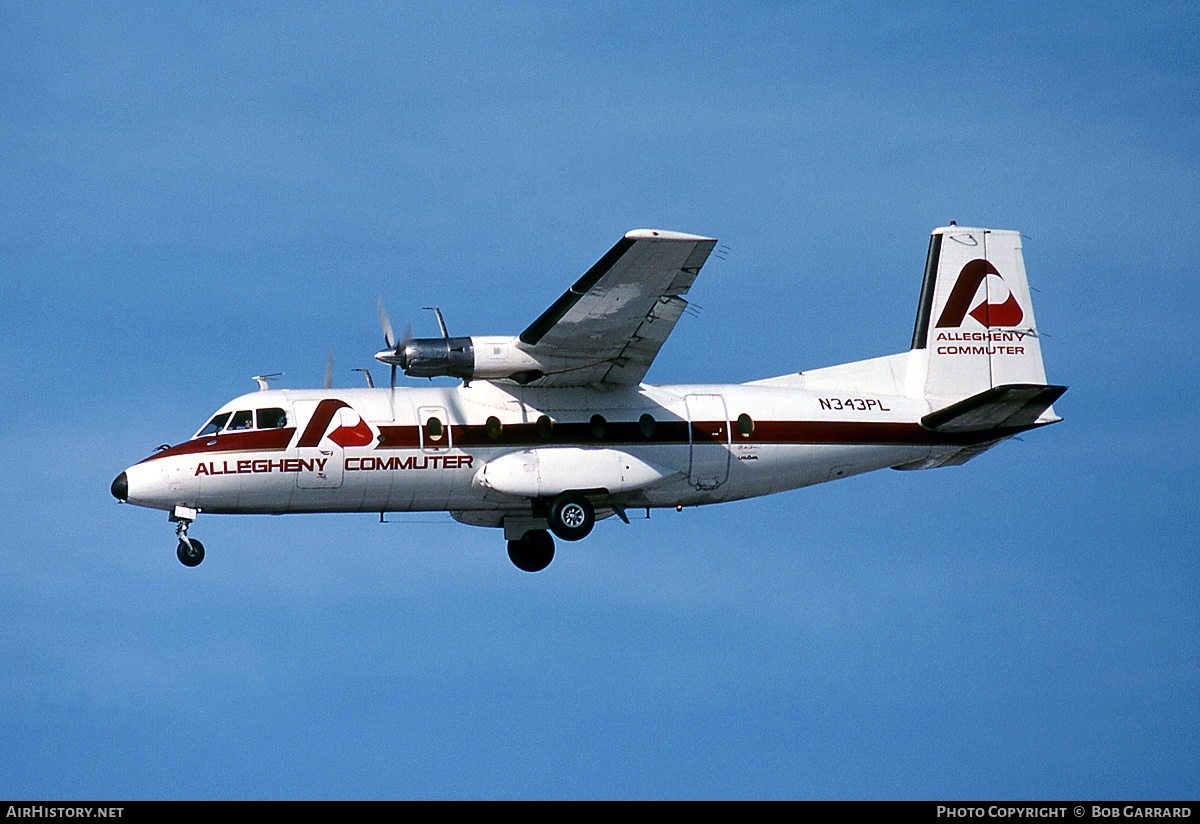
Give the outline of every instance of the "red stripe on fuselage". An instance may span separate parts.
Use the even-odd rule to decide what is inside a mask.
[[[755,421],[752,434],[743,437],[735,428],[731,439],[727,439],[725,421],[658,421],[651,436],[642,433],[637,422],[607,422],[602,435],[597,436],[588,422],[555,423],[548,436],[543,436],[534,424],[526,423],[505,425],[497,437],[491,437],[483,425],[449,425],[454,448],[491,447],[685,445],[691,443],[773,444],[922,445],[962,445],[987,442],[1022,430],[993,430],[975,433],[942,433],[931,431],[914,422],[818,421]],[[420,448],[420,431],[418,426],[381,426],[378,450]]]
[[[261,451],[279,451],[286,450],[296,430],[292,426],[270,430],[253,430],[242,432],[231,432],[197,438],[187,442],[170,447],[145,458],[141,463],[172,456],[203,453],[244,451],[248,452]]]
[[[727,422],[659,421],[650,437],[643,435],[637,422],[610,422],[598,438],[588,422],[556,423],[548,437],[542,437],[534,423],[505,425],[497,438],[490,437],[484,425],[450,425],[454,448],[497,447],[685,445],[692,443],[725,444]],[[988,442],[1023,431],[1029,427],[968,433],[939,433],[910,422],[796,421],[756,421],[751,435],[743,436],[734,429],[731,444],[968,445]],[[197,439],[171,447],[146,458],[142,462],[179,455],[227,452],[281,451],[287,449],[296,428],[282,428],[273,430],[226,433]],[[416,449],[420,447],[420,430],[417,425],[403,426],[381,426],[377,450]]]

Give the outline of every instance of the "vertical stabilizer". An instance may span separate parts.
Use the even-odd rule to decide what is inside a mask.
[[[1046,385],[1046,377],[1018,232],[951,226],[933,231],[912,345],[913,357],[924,365],[924,394],[935,406],[974,395],[1000,385]]]

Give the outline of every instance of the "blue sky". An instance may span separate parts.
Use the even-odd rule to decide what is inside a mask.
[[[205,4],[194,8],[4,3],[0,8],[0,272],[0,359],[8,411],[0,432],[0,797],[70,798],[1195,798],[1200,787],[1200,598],[1197,594],[1197,289],[1192,271],[1200,254],[1200,16],[1190,4],[844,4],[834,8],[804,4]],[[929,230],[950,221],[1022,230],[1050,380],[1072,387],[1056,408],[1067,420],[952,470],[876,474],[750,502],[604,524],[535,577],[512,569],[498,534],[434,516],[203,517],[192,530],[209,548],[202,568],[183,569],[162,513],[113,504],[110,479],[161,442],[182,440],[257,373],[284,371],[283,386],[319,386],[331,346],[339,385],[353,385],[381,343],[374,302],[382,294],[396,323],[435,333],[427,305],[440,305],[454,334],[517,333],[629,228],[649,226],[718,236],[732,251],[707,265],[690,296],[703,311],[681,322],[648,376],[651,381],[740,381],[899,351],[908,346]]]

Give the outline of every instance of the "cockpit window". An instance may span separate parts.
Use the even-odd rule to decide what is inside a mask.
[[[228,428],[231,431],[237,431],[251,429],[253,428],[253,415],[251,411],[237,411],[233,416]]]
[[[259,429],[270,429],[287,427],[287,417],[284,409],[274,408],[257,410],[257,420]]]
[[[241,410],[234,412],[225,412],[215,415],[195,437],[204,437],[218,434],[223,431],[228,432],[255,430],[255,420],[259,429],[275,429],[287,427],[288,421],[286,410],[279,408],[268,408],[255,410]]]
[[[230,417],[231,413],[227,412],[216,415],[198,434],[197,437],[201,437],[218,433],[224,426]]]

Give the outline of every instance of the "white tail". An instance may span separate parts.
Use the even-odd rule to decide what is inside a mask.
[[[908,352],[763,380],[754,384],[877,392],[926,399],[932,412],[920,421],[927,429],[957,433],[995,431],[999,438],[1060,420],[1051,406],[1067,389],[1047,383],[1018,232],[951,226],[933,230],[912,343]],[[905,468],[943,465],[953,456],[940,455],[936,461]],[[987,448],[987,446],[966,448],[960,462]]]
[[[1003,385],[1046,385],[1046,377],[1018,232],[951,226],[933,230],[912,345],[913,365],[924,364],[924,394],[936,407]]]

